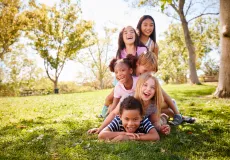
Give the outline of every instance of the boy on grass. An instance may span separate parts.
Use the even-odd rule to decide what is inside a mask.
[[[98,137],[99,139],[117,141],[133,140],[150,141],[156,141],[160,139],[160,138],[156,130],[149,120],[148,118],[143,118],[144,112],[143,114],[143,109],[141,104],[138,100],[131,96],[129,96],[123,100],[120,105],[119,116],[116,116],[110,124],[99,133]]]

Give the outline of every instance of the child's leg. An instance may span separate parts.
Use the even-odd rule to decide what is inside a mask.
[[[162,106],[162,108],[170,108],[173,112],[175,114],[180,114],[177,105],[176,107],[176,103],[174,103],[175,101],[173,103],[173,101],[169,95],[162,89],[162,90],[164,101],[165,102]]]
[[[108,114],[108,109],[109,105],[111,105],[113,101],[114,88],[111,93],[106,97],[104,106],[103,107],[101,112],[100,117],[105,118]]]
[[[113,101],[114,89],[113,89],[110,94],[106,97],[105,102],[105,106],[110,106],[108,105],[112,104]]]

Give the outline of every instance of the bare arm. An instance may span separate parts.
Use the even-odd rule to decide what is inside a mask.
[[[118,104],[120,100],[120,98],[115,98],[114,96],[113,101],[112,105],[109,107],[109,113],[113,111],[116,107]]]
[[[125,133],[127,132],[113,132],[107,127],[105,128],[99,133],[98,138],[100,139],[107,140],[111,140],[118,136],[123,135],[127,134]]]
[[[169,134],[171,129],[169,125],[161,125],[160,122],[160,117],[156,114],[151,114],[150,119],[151,123],[153,124],[157,131],[158,131],[166,135]]]
[[[135,139],[137,140],[144,141],[156,141],[160,140],[160,137],[158,133],[155,128],[153,128],[146,134],[141,134],[139,139]]]
[[[120,105],[117,105],[117,106],[106,118],[103,122],[101,126],[98,128],[98,132],[96,133],[100,133],[108,124],[109,126],[109,124],[115,117],[115,116],[119,114],[119,111]]]
[[[151,46],[151,51],[155,53],[156,58],[158,59],[159,47],[156,42],[155,44]]]

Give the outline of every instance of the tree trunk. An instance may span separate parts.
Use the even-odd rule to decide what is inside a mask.
[[[186,44],[187,49],[188,47],[189,57],[189,67],[190,73],[189,78],[190,76],[191,83],[196,84],[201,84],[198,78],[196,70],[196,56],[194,46],[191,39],[190,33],[188,28],[188,24],[184,16],[185,15],[180,15],[181,20],[184,33],[185,40]]]
[[[54,86],[54,93],[57,94],[59,93],[58,84],[58,80],[57,78],[54,82],[53,80]]]
[[[220,0],[220,17],[221,33],[220,37],[221,45],[221,55],[220,64],[219,77],[218,86],[215,93],[213,94],[217,97],[222,98],[229,98],[230,96],[230,11],[230,1],[228,0]]]

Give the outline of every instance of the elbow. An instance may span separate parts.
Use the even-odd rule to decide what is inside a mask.
[[[104,132],[100,132],[98,135],[98,139],[101,140],[105,139],[105,137],[103,133]]]
[[[154,141],[160,141],[160,137],[158,133],[154,139]]]
[[[107,134],[106,133],[102,131],[102,133],[101,131],[98,135],[98,139],[100,140],[104,140],[108,139]]]

